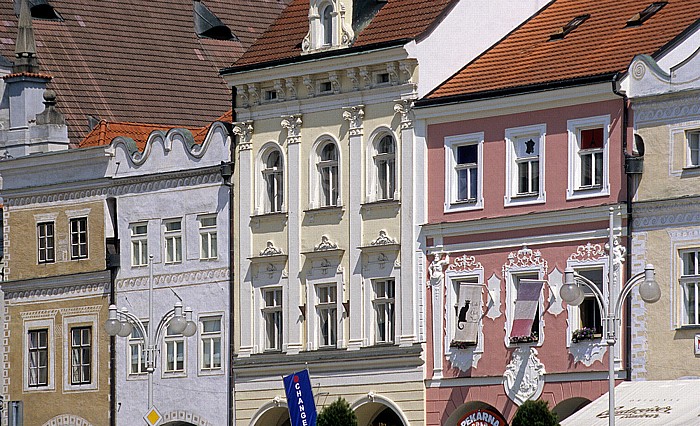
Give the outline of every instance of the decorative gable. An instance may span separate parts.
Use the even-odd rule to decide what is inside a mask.
[[[350,24],[346,23],[346,13],[352,18],[352,2],[339,0],[310,0],[309,18],[309,30],[302,43],[302,54],[314,53],[318,51],[347,47],[351,44],[354,38],[354,33]]]

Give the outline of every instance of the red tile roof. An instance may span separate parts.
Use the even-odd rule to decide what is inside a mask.
[[[219,68],[229,65],[239,57],[281,12],[290,0],[203,0],[207,7],[230,28],[240,41],[224,41],[198,38],[194,32],[192,0],[154,0],[144,1],[122,0],[99,1],[89,0],[49,0],[56,11],[64,18],[63,22],[34,19],[33,23],[41,72],[55,76],[49,86],[57,93],[58,109],[66,116],[71,142],[76,143],[89,133],[88,119],[90,115],[109,122],[143,122],[169,126],[198,127],[206,125],[231,107],[230,90],[218,73]],[[13,61],[17,23],[12,0],[0,2],[0,54]]]
[[[418,37],[431,27],[449,8],[456,0],[391,0],[386,3],[367,26],[356,35],[356,39],[353,45],[357,47],[408,39],[413,39]],[[239,67],[294,58],[301,56],[301,44],[309,29],[308,15],[309,11],[309,0],[294,0],[271,26],[233,66],[232,70]]]
[[[479,93],[600,76],[611,75],[626,70],[635,54],[653,54],[670,42],[700,18],[700,0],[669,0],[667,5],[640,26],[627,27],[628,20],[651,4],[652,0],[556,0],[441,85],[427,96],[428,100],[455,96],[478,96]],[[560,40],[549,41],[551,35],[575,17],[590,13],[590,18]]]

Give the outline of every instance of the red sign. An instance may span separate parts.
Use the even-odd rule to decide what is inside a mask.
[[[506,426],[507,424],[505,420],[501,415],[485,409],[479,409],[470,412],[463,416],[457,424],[457,426]]]

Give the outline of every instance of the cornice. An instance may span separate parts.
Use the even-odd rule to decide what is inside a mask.
[[[666,124],[672,122],[681,121],[689,119],[697,119],[700,115],[700,92],[694,91],[692,92],[681,92],[667,95],[635,99],[632,103],[635,125]]]
[[[104,296],[110,293],[110,271],[100,271],[91,273],[59,276],[4,282],[0,285],[0,289],[4,291],[5,299],[14,302],[22,302],[51,300],[90,296]]]
[[[219,281],[226,281],[229,277],[229,268],[220,268],[198,271],[193,271],[171,274],[154,275],[153,280],[153,286],[182,286],[204,284]],[[125,290],[143,288],[148,287],[149,276],[141,276],[139,277],[132,277],[118,278],[115,283],[116,289]]]
[[[693,226],[700,224],[700,197],[688,197],[681,198],[640,202],[633,205],[633,219],[632,226],[634,231],[644,231],[674,227]]]

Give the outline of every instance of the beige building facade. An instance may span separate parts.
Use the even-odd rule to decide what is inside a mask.
[[[700,266],[698,262],[700,251],[700,140],[700,86],[698,82],[700,59],[697,53],[697,31],[688,34],[672,49],[654,57],[643,55],[637,56],[630,65],[628,75],[621,83],[621,89],[630,99],[633,111],[635,134],[635,149],[644,156],[643,173],[633,184],[636,191],[632,207],[632,273],[643,270],[643,259],[655,266],[657,279],[662,289],[662,298],[657,304],[644,306],[637,294],[633,300],[632,311],[632,379],[665,380],[700,376],[700,333],[699,302]]]

